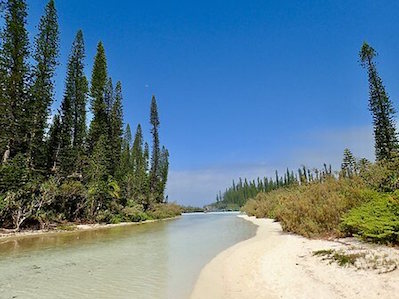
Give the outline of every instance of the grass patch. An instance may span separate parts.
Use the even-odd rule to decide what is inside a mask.
[[[360,253],[348,254],[341,253],[337,252],[336,252],[332,255],[332,259],[340,266],[354,265],[357,259],[361,257],[364,257],[364,255]]]
[[[347,253],[343,251],[337,251],[332,249],[328,249],[326,250],[318,250],[313,252],[314,257],[315,256],[324,256],[323,260],[330,260],[330,263],[335,262],[340,266],[342,267],[347,266],[354,266],[356,261],[360,258],[364,258],[366,254],[362,253]]]
[[[316,256],[323,256],[330,255],[335,251],[331,249],[326,249],[328,250],[318,250],[313,252],[313,255]]]

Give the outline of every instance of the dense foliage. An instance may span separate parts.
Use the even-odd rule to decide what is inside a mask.
[[[182,211],[174,205],[166,205],[164,193],[168,175],[169,155],[167,148],[160,145],[159,130],[160,123],[156,99],[152,97],[150,113],[151,132],[153,137],[151,149],[143,139],[141,126],[139,124],[133,143],[129,124],[124,130],[122,85],[119,81],[114,85],[108,73],[108,64],[103,43],[98,42],[90,83],[85,75],[85,46],[83,32],[78,30],[68,59],[64,93],[60,108],[48,126],[51,105],[54,101],[54,75],[58,64],[59,44],[58,18],[54,0],[49,0],[38,26],[38,33],[31,48],[26,27],[27,9],[26,0],[8,0],[1,3],[5,26],[1,31],[0,54],[0,111],[1,115],[0,142],[1,161],[0,172],[0,227],[18,230],[26,226],[35,227],[46,227],[55,222],[82,221],[115,222],[124,221],[139,221],[154,218],[173,217]],[[86,112],[89,103],[93,117],[88,128]]]
[[[347,233],[347,234],[359,236],[363,239],[381,243],[387,242],[394,243],[399,243],[399,201],[398,194],[387,194],[374,192],[376,193],[371,194],[367,201],[362,205],[353,209],[342,218],[341,230]]]

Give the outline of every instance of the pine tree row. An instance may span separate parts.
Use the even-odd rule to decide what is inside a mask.
[[[0,60],[0,123],[0,150],[2,157],[0,172],[0,224],[19,228],[24,222],[33,220],[41,222],[52,213],[68,220],[105,218],[120,213],[125,208],[133,208],[137,213],[144,212],[165,201],[164,193],[168,176],[169,154],[166,148],[160,146],[158,109],[155,97],[151,101],[150,119],[152,139],[151,154],[149,145],[143,140],[142,129],[138,124],[133,143],[129,125],[123,130],[122,84],[118,81],[115,85],[108,73],[107,61],[103,44],[98,43],[90,81],[85,77],[85,44],[82,30],[77,31],[68,60],[64,92],[60,108],[49,127],[50,109],[54,99],[54,78],[59,56],[59,30],[57,13],[54,0],[50,0],[40,21],[33,48],[30,47],[28,33],[26,29],[27,7],[25,0],[6,0],[3,7],[4,27],[1,33]],[[87,106],[89,106],[93,116],[87,128]]]

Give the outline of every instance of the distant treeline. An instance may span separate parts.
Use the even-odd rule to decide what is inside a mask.
[[[260,192],[269,192],[276,189],[296,185],[317,181],[321,181],[330,176],[333,175],[331,165],[327,166],[325,163],[322,170],[314,169],[309,169],[304,166],[295,172],[288,169],[282,176],[276,170],[274,179],[270,177],[258,178],[255,180],[250,180],[239,178],[237,183],[233,180],[232,186],[226,189],[222,194],[221,190],[216,196],[216,202],[209,207],[212,208],[227,210],[237,210],[244,205],[248,199],[253,198]]]

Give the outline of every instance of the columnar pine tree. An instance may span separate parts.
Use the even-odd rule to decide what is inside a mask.
[[[45,12],[40,21],[39,26],[39,32],[35,40],[35,51],[33,57],[36,62],[33,72],[33,78],[34,82],[32,87],[31,104],[29,105],[31,109],[30,114],[32,120],[31,129],[31,137],[28,156],[31,167],[43,167],[45,162],[45,155],[43,143],[44,133],[47,126],[47,121],[50,111],[50,107],[54,98],[54,76],[56,67],[58,63],[59,43],[59,37],[57,13],[55,7],[54,0],[50,0],[45,8]]]
[[[164,199],[164,193],[166,186],[168,176],[169,168],[169,153],[167,149],[163,146],[161,152],[160,158],[159,173],[160,182],[159,183],[159,189],[160,197]]]
[[[60,160],[61,173],[68,175],[75,171],[82,172],[82,162],[85,151],[86,121],[86,107],[88,88],[87,80],[84,74],[84,60],[85,54],[83,36],[82,30],[78,32],[74,41],[68,63],[64,97],[61,106],[61,129]]]
[[[398,142],[394,119],[395,111],[394,107],[387,94],[381,79],[377,71],[375,62],[373,60],[377,55],[376,51],[366,43],[364,43],[359,54],[362,66],[367,69],[369,85],[369,108],[373,116],[374,133],[375,141],[375,151],[377,160],[391,159],[393,153],[397,151],[398,146]]]
[[[132,168],[136,174],[138,169],[139,169],[141,164],[144,164],[143,142],[143,138],[141,126],[142,125],[138,124],[136,131],[134,140],[132,148]]]
[[[148,179],[146,171],[147,167],[146,164],[146,160],[145,153],[143,147],[143,138],[142,131],[140,123],[137,128],[133,145],[132,150],[132,166],[133,172],[134,196],[137,200],[137,201],[145,206],[147,209],[149,205],[148,192]]]
[[[85,47],[83,37],[83,33],[80,29],[76,35],[75,40],[73,43],[71,55],[69,56],[68,69],[65,91],[65,97],[70,98],[72,114],[72,145],[73,171],[78,172],[82,172],[85,154],[86,131],[86,109],[88,89],[88,83],[84,71]]]
[[[118,180],[122,180],[123,177],[128,173],[131,168],[131,155],[130,151],[132,140],[132,135],[131,131],[130,126],[131,125],[127,124],[125,130],[122,143],[121,150],[121,157],[118,169],[118,174],[117,176]]]
[[[96,169],[96,175],[90,174],[89,175],[92,179],[99,180],[99,179],[104,180],[110,175],[112,170],[111,163],[110,125],[110,120],[107,111],[107,105],[105,99],[110,91],[107,92],[107,83],[109,79],[107,73],[107,63],[103,44],[100,42],[97,47],[97,52],[95,57],[92,75],[90,92],[91,98],[91,109],[93,114],[93,118],[90,125],[88,140],[88,150],[89,150],[91,170],[93,170],[93,165],[100,165],[102,166]],[[99,172],[100,170],[104,172],[100,176]],[[101,143],[98,142],[101,138]]]
[[[88,82],[84,72],[85,47],[84,44],[83,34],[81,30],[78,30],[73,47],[70,64],[74,63],[74,66],[70,65],[69,68],[74,71],[70,74],[70,82],[67,81],[67,93],[74,99],[73,104],[73,140],[72,144],[75,163],[74,171],[78,172],[82,172],[86,153],[86,139],[87,135],[86,118],[86,109],[88,93]]]
[[[107,107],[105,101],[105,95],[107,82],[108,78],[107,73],[107,65],[104,48],[102,43],[100,42],[97,47],[97,52],[95,57],[93,69],[92,73],[90,93],[91,97],[91,108],[93,115],[93,119],[90,125],[89,136],[89,153],[93,153],[92,152],[95,146],[101,135],[105,134],[108,135],[108,122]],[[108,139],[103,143],[108,145]]]
[[[30,129],[31,121],[29,111],[28,91],[29,67],[28,63],[29,49],[29,38],[25,27],[26,25],[27,9],[25,0],[9,0],[4,3],[5,7],[5,27],[1,34],[2,38],[0,53],[1,92],[0,107],[0,148],[2,155],[2,160],[5,164],[8,159],[17,153],[26,154],[30,137]]]
[[[110,139],[111,154],[110,158],[111,162],[111,174],[114,175],[117,169],[121,156],[121,149],[123,133],[123,123],[122,92],[122,88],[121,83],[122,82],[118,81],[115,89],[114,96],[114,100],[111,108],[109,113],[110,113],[109,117],[110,121],[110,136],[109,141]]]
[[[143,153],[144,160],[145,174],[145,178],[144,193],[146,194],[145,199],[144,208],[147,209],[149,208],[151,204],[150,185],[150,154],[149,145],[146,141],[144,144],[144,155]]]
[[[160,124],[155,96],[152,97],[150,113],[151,132],[153,140],[152,149],[151,159],[150,178],[149,186],[151,195],[153,199],[157,202],[162,202],[164,198],[161,198],[161,194],[159,194],[159,175],[160,153],[159,128]]]

